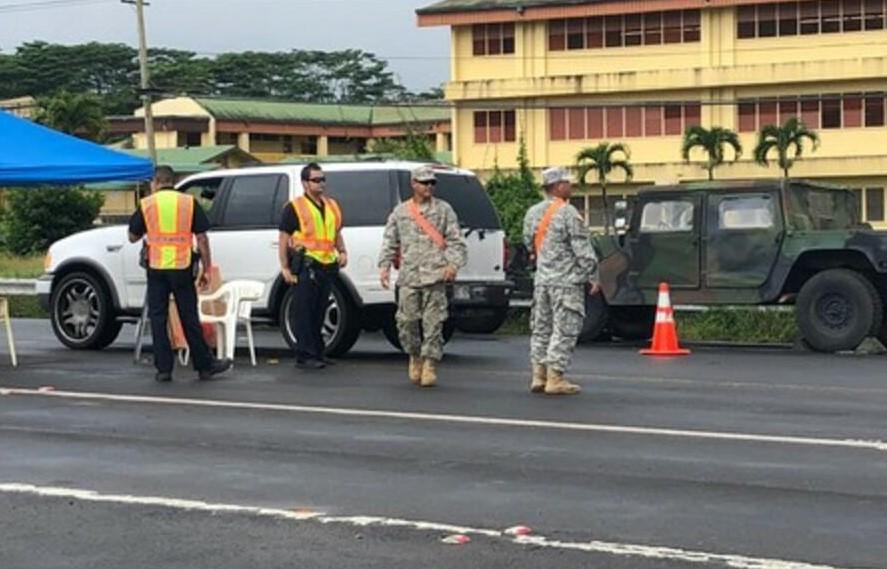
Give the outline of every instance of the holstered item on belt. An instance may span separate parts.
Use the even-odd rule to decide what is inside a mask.
[[[289,259],[290,272],[297,277],[304,267],[306,259],[304,248],[297,248],[291,252]]]

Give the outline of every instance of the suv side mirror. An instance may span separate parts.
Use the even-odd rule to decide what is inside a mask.
[[[617,235],[624,235],[628,230],[628,221],[627,216],[628,202],[625,200],[619,200],[614,203],[614,228]]]

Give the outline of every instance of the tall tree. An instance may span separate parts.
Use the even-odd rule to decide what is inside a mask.
[[[685,132],[682,144],[682,158],[689,163],[691,151],[697,147],[707,154],[707,160],[703,168],[707,170],[709,180],[713,180],[713,170],[725,162],[725,146],[731,146],[734,152],[734,161],[742,154],[742,147],[737,133],[727,128],[715,127],[708,129],[701,126],[691,126]]]
[[[607,192],[608,177],[615,170],[623,170],[627,182],[633,177],[634,171],[629,161],[630,157],[630,152],[627,144],[602,142],[596,146],[583,149],[576,156],[576,165],[578,169],[578,179],[580,184],[585,185],[587,175],[593,172],[601,188],[603,203],[604,233],[609,234],[610,219]]]
[[[808,128],[796,117],[791,117],[782,126],[770,125],[763,127],[759,135],[759,140],[754,150],[754,157],[756,162],[765,167],[769,166],[768,156],[774,148],[777,152],[777,162],[785,177],[789,177],[789,172],[796,160],[802,157],[805,140],[810,141],[813,152],[818,148],[820,140],[816,132]]]
[[[508,240],[514,251],[523,243],[522,233],[524,216],[529,208],[540,200],[542,195],[540,186],[535,180],[533,173],[529,165],[525,141],[521,138],[519,144],[519,150],[517,160],[518,171],[503,172],[496,162],[493,174],[486,183],[486,189],[497,211]]]
[[[106,123],[100,100],[96,96],[88,94],[76,94],[61,90],[55,97],[38,99],[38,111],[35,117],[37,121],[49,127],[78,137],[96,141],[100,140],[105,129]]]

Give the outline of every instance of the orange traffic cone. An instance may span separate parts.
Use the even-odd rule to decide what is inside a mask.
[[[690,350],[680,348],[678,341],[673,311],[671,304],[668,284],[664,282],[660,284],[655,325],[651,348],[639,351],[642,355],[666,356],[690,355]]]

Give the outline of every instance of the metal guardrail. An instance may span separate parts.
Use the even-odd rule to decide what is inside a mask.
[[[26,279],[0,278],[0,296],[31,296],[36,295],[36,279]]]

